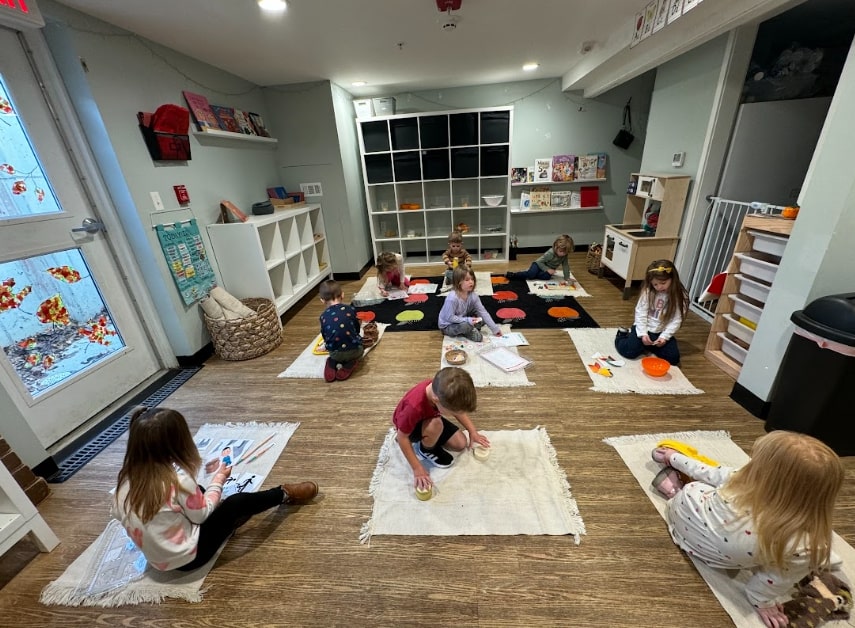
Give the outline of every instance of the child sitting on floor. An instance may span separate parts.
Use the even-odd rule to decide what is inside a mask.
[[[377,258],[376,263],[378,288],[381,296],[387,297],[390,291],[397,290],[407,290],[409,283],[404,271],[403,258],[401,254],[387,251],[380,254]]]
[[[452,282],[453,272],[457,267],[464,266],[471,269],[472,263],[472,259],[470,255],[463,246],[463,239],[462,234],[458,231],[454,231],[449,235],[448,242],[448,248],[444,253],[442,258],[446,268],[444,275],[446,285],[451,286]]]
[[[495,323],[480,301],[480,297],[475,292],[476,279],[473,271],[465,266],[459,266],[454,270],[452,282],[453,291],[448,294],[440,312],[438,325],[443,334],[447,336],[463,336],[474,342],[481,342],[483,338],[479,330],[484,324],[497,336],[502,336],[501,329]]]
[[[130,419],[128,443],[122,467],[119,473],[111,513],[122,524],[128,535],[154,569],[161,571],[189,571],[204,566],[236,530],[254,515],[282,504],[305,503],[318,494],[318,486],[313,482],[286,484],[262,491],[236,493],[222,500],[223,485],[231,473],[231,467],[222,463],[207,487],[203,489],[195,483],[203,462],[184,417],[177,410],[141,407],[135,410]]]
[[[550,279],[556,274],[559,267],[561,267],[566,281],[570,282],[569,255],[574,249],[574,243],[570,235],[564,234],[556,238],[551,248],[533,262],[527,271],[506,273],[507,277],[511,279],[544,280]]]
[[[811,572],[829,568],[832,539],[832,517],[835,501],[844,479],[844,469],[837,455],[821,441],[806,435],[783,431],[774,431],[759,438],[754,444],[751,460],[738,470],[721,466],[712,466],[667,447],[655,448],[652,453],[654,460],[667,466],[654,479],[654,487],[668,499],[667,518],[672,539],[684,551],[715,569],[750,569],[754,573],[746,584],[746,596],[767,627],[777,628],[788,624],[782,603],[790,598],[793,585]],[[683,485],[679,474],[683,474],[695,480]]]
[[[407,392],[398,404],[393,414],[392,421],[397,430],[397,441],[405,458],[414,471],[414,487],[423,490],[431,488],[433,484],[428,471],[421,463],[420,459],[428,461],[440,468],[447,468],[453,464],[455,458],[445,448],[460,452],[476,443],[484,447],[490,447],[489,439],[479,433],[469,417],[469,413],[475,411],[477,404],[477,394],[472,378],[465,370],[454,367],[444,367],[431,379],[422,381]],[[469,441],[465,436],[446,416],[456,419],[469,433]]]
[[[360,323],[355,310],[352,306],[342,303],[343,294],[340,285],[335,280],[326,280],[320,285],[319,292],[320,299],[324,303],[325,309],[320,316],[321,333],[329,354],[324,369],[324,379],[328,382],[347,379],[352,373],[364,352],[363,339],[360,333]]]

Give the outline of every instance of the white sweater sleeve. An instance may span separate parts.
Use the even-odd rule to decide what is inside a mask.
[[[634,318],[634,322],[636,329],[636,334],[641,337],[647,334],[649,330],[648,319],[649,307],[647,291],[643,291],[640,295],[635,308]]]

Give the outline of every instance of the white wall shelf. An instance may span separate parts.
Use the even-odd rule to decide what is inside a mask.
[[[332,274],[321,206],[316,204],[309,204],[299,208],[277,210],[271,215],[251,216],[245,223],[213,224],[206,227],[223,284],[223,288],[238,298],[267,298],[273,301],[280,316],[312,289]]]
[[[609,179],[606,178],[598,178],[594,179],[583,179],[585,180],[578,179],[570,181],[543,181],[535,182],[511,183],[512,187],[527,187],[547,185],[561,185],[584,184],[605,182]]]
[[[278,144],[278,140],[275,138],[264,137],[220,130],[209,130],[207,131],[193,131],[193,135],[196,137],[200,144],[224,147],[228,146],[231,147],[239,146],[250,147],[258,147],[273,148]]]
[[[575,212],[595,210],[600,210],[604,208],[603,204],[594,206],[586,207],[556,207],[533,209],[524,210],[516,208],[511,209],[511,214],[517,216],[515,215],[537,214],[563,212]]]
[[[440,263],[450,231],[464,229],[464,246],[476,261],[505,259],[508,251],[510,189],[509,185],[510,141],[512,134],[512,107],[490,108],[387,116],[357,120],[363,169],[365,193],[375,257],[385,251],[402,253],[406,264]],[[482,196],[501,195],[504,201],[496,206],[486,205]],[[408,209],[401,206],[414,205],[418,207]]]

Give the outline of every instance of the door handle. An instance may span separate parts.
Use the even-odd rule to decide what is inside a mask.
[[[72,232],[84,232],[90,234],[95,234],[102,231],[106,233],[106,227],[102,222],[94,218],[88,217],[82,220],[82,225],[83,226],[71,229]]]

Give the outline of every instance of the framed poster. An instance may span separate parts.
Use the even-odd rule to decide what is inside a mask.
[[[670,24],[680,18],[683,12],[683,8],[684,0],[670,0],[670,5],[669,5],[667,21],[669,25]]]
[[[190,305],[204,297],[217,282],[194,217],[186,221],[156,225],[155,229],[170,271],[185,305]]]
[[[670,0],[658,0],[654,22],[653,29],[653,33],[655,33],[662,29],[667,23],[668,11]]]

